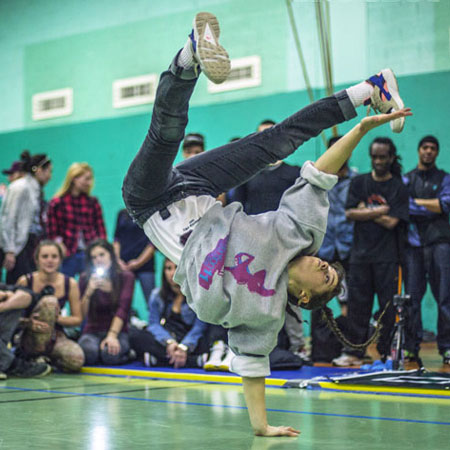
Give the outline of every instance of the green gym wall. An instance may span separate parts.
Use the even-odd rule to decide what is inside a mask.
[[[122,208],[121,183],[127,168],[145,135],[151,115],[151,104],[119,109],[112,107],[112,82],[117,79],[162,72],[185,41],[195,12],[206,9],[219,16],[222,28],[222,42],[233,58],[260,55],[262,63],[262,84],[257,87],[215,94],[208,93],[205,78],[200,78],[192,99],[188,130],[205,134],[207,149],[227,143],[230,138],[250,134],[261,120],[269,118],[279,121],[309,102],[305,83],[291,29],[285,0],[92,0],[88,2],[79,0],[2,0],[0,6],[0,168],[7,168],[25,147],[35,153],[47,153],[53,161],[53,178],[46,188],[46,198],[51,198],[63,180],[68,166],[75,161],[88,161],[95,170],[95,193],[103,207],[108,234],[112,238],[117,212]],[[369,171],[368,145],[375,136],[386,135],[393,139],[402,158],[405,171],[413,168],[417,162],[417,143],[424,134],[436,134],[441,144],[438,166],[450,172],[449,142],[450,66],[449,32],[450,26],[450,1],[330,1],[332,64],[336,91],[363,79],[385,67],[392,67],[398,76],[403,98],[414,113],[401,135],[393,135],[387,126],[367,136],[355,152],[350,164],[361,172]],[[313,1],[293,1],[291,3],[315,99],[325,95],[314,5]],[[33,121],[31,114],[31,97],[37,93],[67,87],[74,88],[74,113],[62,118]],[[287,162],[300,165],[306,160],[315,158],[325,150],[322,140],[318,138],[301,147]],[[423,316],[425,328],[436,331],[436,309],[432,295],[428,292],[424,301]],[[144,319],[146,314],[140,287],[136,286],[134,306]],[[339,126],[339,133],[345,133],[356,121]]]

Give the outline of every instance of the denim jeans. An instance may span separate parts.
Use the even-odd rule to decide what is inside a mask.
[[[418,353],[423,335],[423,330],[421,316],[421,302],[426,291],[428,281],[438,307],[438,315],[437,338],[438,348],[441,354],[450,349],[450,243],[438,243],[423,247],[407,247],[406,252],[405,277],[405,292],[411,296],[410,304],[407,309],[408,315],[406,342],[407,350]]]
[[[138,279],[141,285],[141,286],[146,303],[150,300],[149,299],[151,293],[155,286],[155,274],[156,273],[152,272],[142,271],[144,272],[139,272],[135,273],[136,278]]]
[[[175,65],[176,57],[169,69],[161,75],[156,95],[150,128],[147,135],[124,180],[123,189],[124,202],[132,218],[141,226],[155,212],[167,213],[166,206],[191,195],[209,195],[216,197],[220,194],[247,181],[269,164],[285,158],[294,152],[299,146],[325,129],[356,116],[355,110],[345,90],[327,98],[322,99],[302,109],[275,126],[260,133],[252,134],[239,140],[188,159],[172,167],[188,121],[188,105],[197,80],[190,71],[184,71]]]
[[[64,274],[68,276],[73,277],[77,274],[83,272],[85,265],[85,251],[77,251],[77,252],[66,258],[63,261],[60,271]]]

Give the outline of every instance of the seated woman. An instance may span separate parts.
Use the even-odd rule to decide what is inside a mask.
[[[34,356],[44,356],[48,357],[52,365],[66,372],[75,372],[80,370],[84,362],[84,355],[80,345],[66,337],[62,327],[75,327],[81,324],[82,318],[78,285],[74,279],[58,271],[63,259],[62,251],[59,245],[53,241],[45,240],[40,242],[35,251],[35,262],[38,270],[20,277],[17,285],[24,286],[41,295],[40,301],[25,314],[25,328],[22,334],[20,344],[21,349],[25,355]],[[68,300],[71,314],[66,317],[60,313]]]
[[[149,325],[146,330],[131,329],[130,338],[131,345],[141,359],[147,353],[145,362],[150,365],[172,366],[176,368],[187,367],[203,367],[202,355],[208,352],[208,347],[205,335],[208,325],[199,320],[194,312],[187,304],[185,296],[181,293],[179,285],[174,282],[173,277],[177,267],[171,260],[165,259],[161,288],[154,289],[149,300]]]
[[[104,239],[99,239],[91,242],[86,250],[86,271],[81,275],[79,283],[81,296],[81,305],[83,317],[87,319],[79,343],[83,350],[85,355],[86,364],[92,365],[97,364],[114,365],[127,363],[129,356],[128,320],[134,289],[134,275],[128,271],[122,271],[119,266],[112,245]]]

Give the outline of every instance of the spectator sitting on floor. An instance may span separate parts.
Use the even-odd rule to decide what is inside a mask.
[[[39,362],[29,361],[20,356],[12,354],[8,346],[19,323],[20,318],[24,309],[28,308],[38,301],[38,296],[34,294],[27,288],[11,285],[6,285],[2,283],[0,286],[0,380],[5,380],[8,376],[29,377],[41,377],[50,373],[51,368],[48,364]]]
[[[128,323],[134,288],[134,275],[130,272],[121,270],[117,261],[112,244],[103,239],[99,239],[90,243],[86,250],[86,271],[81,275],[79,283],[81,295],[81,304],[83,316],[87,319],[79,343],[83,350],[85,355],[86,364],[91,365],[97,364],[114,365],[123,364],[129,361],[129,352]]]
[[[89,242],[97,238],[107,239],[101,206],[96,198],[90,195],[94,180],[93,171],[90,165],[84,162],[75,162],[69,167],[63,184],[49,204],[47,215],[47,233],[49,238],[54,240],[62,246],[65,258],[60,271],[69,276],[74,276],[84,270],[85,255],[84,251]]]
[[[50,363],[61,370],[68,372],[76,372],[80,370],[84,362],[84,355],[79,345],[66,337],[62,327],[75,327],[81,324],[82,318],[78,285],[74,279],[62,274],[59,270],[63,257],[62,250],[58,244],[49,240],[42,240],[35,250],[35,260],[37,271],[21,276],[17,284],[26,287],[40,296],[39,302],[32,308],[27,309],[24,321],[25,327],[21,337],[20,348],[25,355],[34,357],[41,356],[47,357]],[[65,316],[61,314],[67,301],[69,301],[71,315]]]
[[[149,302],[149,325],[146,330],[132,329],[130,333],[131,346],[147,365],[173,366],[174,368],[189,367],[202,367],[204,362],[203,355],[208,352],[208,346],[205,336],[208,325],[199,320],[192,309],[188,306],[179,286],[172,280],[177,267],[172,261],[165,259],[161,288],[157,288],[152,292]]]

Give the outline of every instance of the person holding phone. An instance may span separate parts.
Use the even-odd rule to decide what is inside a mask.
[[[86,364],[91,365],[99,364],[112,365],[124,364],[129,360],[128,355],[130,348],[128,334],[128,322],[134,288],[134,276],[131,272],[121,270],[117,261],[112,244],[103,239],[97,239],[89,244],[86,250],[86,271],[81,275],[79,283],[80,287],[82,312],[86,322],[79,343],[84,352]]]

